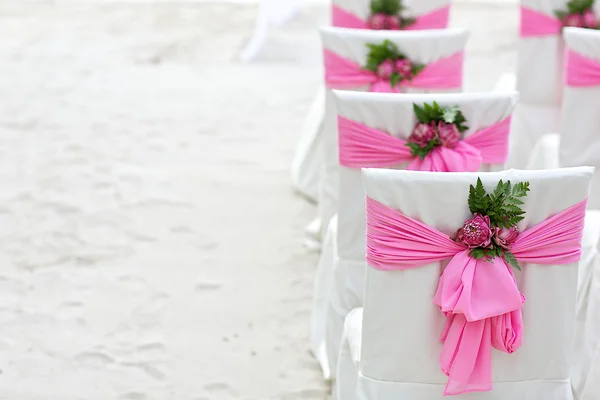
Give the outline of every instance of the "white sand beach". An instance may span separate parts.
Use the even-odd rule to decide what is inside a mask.
[[[304,118],[321,80],[318,26],[328,21],[326,3],[307,2],[290,22],[269,32],[265,46],[252,63],[242,64],[237,58],[253,31],[258,5],[199,1],[26,1],[0,0],[0,260],[0,400],[231,400],[325,400],[329,391],[307,346],[313,281],[318,255],[304,246],[304,228],[314,215],[314,207],[292,191],[289,168]],[[467,90],[491,90],[498,76],[515,68],[518,14],[514,2],[459,1],[453,13],[453,26],[468,27],[472,32],[467,61]]]

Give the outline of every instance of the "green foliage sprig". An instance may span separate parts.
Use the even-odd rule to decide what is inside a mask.
[[[525,212],[519,207],[524,204],[521,199],[525,197],[529,191],[529,182],[521,182],[512,186],[510,181],[504,182],[500,180],[493,193],[487,194],[480,178],[478,178],[476,186],[470,185],[468,203],[470,211],[474,214],[486,215],[490,218],[491,228],[504,228],[509,229],[515,227],[524,217]],[[483,259],[492,260],[496,257],[500,257],[504,259],[507,264],[521,271],[518,261],[515,256],[509,251],[499,246],[491,244],[490,248],[476,248],[471,251],[471,256],[477,259]]]
[[[555,16],[561,20],[564,20],[568,15],[577,14],[582,14],[589,10],[593,7],[595,0],[570,0],[566,5],[568,10],[557,10],[554,12]]]
[[[429,124],[433,121],[437,123],[441,121],[448,123],[455,124],[460,132],[463,133],[469,128],[466,124],[466,119],[458,106],[448,107],[442,107],[435,101],[431,104],[424,103],[422,107],[415,104],[413,104],[413,109],[418,121],[421,123]]]
[[[408,59],[408,57],[402,53],[394,43],[387,39],[379,44],[367,44],[369,51],[367,58],[367,62],[364,68],[373,72],[377,72],[378,66],[386,60],[396,61],[399,60]],[[390,77],[390,83],[392,87],[394,87],[399,84],[402,80],[407,78],[395,71]],[[411,77],[415,76],[425,68],[425,65],[411,62]]]
[[[374,14],[380,13],[388,15],[397,15],[406,8],[400,0],[372,0],[370,5],[371,9],[371,13]]]

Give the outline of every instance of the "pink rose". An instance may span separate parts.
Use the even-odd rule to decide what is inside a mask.
[[[443,146],[450,148],[455,148],[461,138],[461,135],[456,125],[454,124],[448,124],[440,120],[437,127],[441,142]]]
[[[564,20],[564,24],[565,26],[578,27],[583,27],[583,18],[581,14],[575,13],[577,14],[571,14],[566,16]]]
[[[597,28],[598,24],[597,18],[592,10],[587,10],[583,15],[582,19],[584,27],[593,29]]]
[[[384,79],[389,79],[390,77],[394,72],[394,63],[393,61],[388,59],[389,60],[385,60],[377,67],[377,71],[376,74],[380,77]]]
[[[412,74],[412,66],[411,62],[407,59],[400,59],[395,61],[395,70],[406,79],[406,78],[410,78]]]
[[[510,250],[510,249],[516,240],[519,233],[518,229],[516,227],[512,227],[508,229],[506,228],[502,228],[496,227],[494,231],[493,241],[497,245],[501,247],[506,250]]]
[[[401,20],[399,16],[395,15],[390,15],[386,16],[385,24],[385,28],[389,30],[400,30],[401,24]]]
[[[423,123],[418,123],[415,127],[412,133],[409,138],[410,142],[418,144],[422,147],[426,146],[429,142],[437,138],[437,133],[435,127],[431,125]]]
[[[376,30],[380,30],[385,29],[386,21],[387,17],[385,14],[381,13],[377,13],[370,16],[368,21],[368,25],[370,29]]]
[[[463,227],[459,229],[456,235],[456,240],[465,244],[469,248],[484,247],[482,248],[490,247],[492,235],[493,234],[490,225],[490,217],[475,213],[472,219],[465,221]]]

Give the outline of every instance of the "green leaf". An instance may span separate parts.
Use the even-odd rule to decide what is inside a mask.
[[[416,104],[413,104],[413,109],[418,121],[421,123],[429,123],[430,121],[427,114],[424,109]]]
[[[420,73],[425,67],[425,65],[421,64],[414,64],[413,63],[411,73],[412,71],[412,76],[414,77]]]
[[[390,78],[390,84],[392,88],[396,86],[401,80],[402,77],[397,73],[393,73]]]
[[[508,265],[520,271],[521,271],[521,269],[517,259],[516,258],[513,253],[506,251],[505,251],[503,255],[503,258]]]
[[[479,248],[475,248],[471,251],[470,256],[476,259],[481,259],[486,258],[486,254],[485,249]]]
[[[400,28],[404,28],[408,27],[412,25],[416,22],[416,18],[404,17],[401,18],[401,23]]]
[[[558,19],[562,21],[563,20],[567,17],[568,13],[565,11],[560,10],[556,10],[555,12],[554,10],[554,14],[557,18]]]

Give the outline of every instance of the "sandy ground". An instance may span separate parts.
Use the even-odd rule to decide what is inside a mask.
[[[291,191],[289,168],[302,121],[321,79],[317,26],[327,20],[325,5],[302,6],[300,15],[283,28],[274,29],[256,62],[245,66],[235,60],[253,30],[256,5],[203,2],[83,1],[40,2],[0,0],[0,199],[0,400],[144,400],[148,399],[207,400],[251,399],[326,400],[328,391],[306,346],[312,287],[317,255],[303,247],[303,231],[315,210]],[[514,67],[517,17],[515,5],[459,3],[453,24],[471,28],[474,36],[468,52],[468,89],[491,90],[498,75]]]

